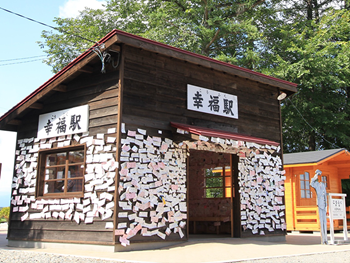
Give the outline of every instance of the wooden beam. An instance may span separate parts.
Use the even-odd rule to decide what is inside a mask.
[[[42,109],[43,108],[43,104],[41,103],[33,103],[33,104],[29,106],[29,108],[36,109]]]
[[[123,100],[124,78],[124,71],[125,55],[121,54],[119,55],[121,55],[119,75],[118,88],[119,86],[118,93],[119,102],[118,105],[118,118],[117,125],[116,130],[117,128],[116,150],[116,160],[119,160],[120,156],[121,142],[122,135],[121,137],[121,124],[123,120],[122,118]],[[117,205],[119,202],[119,196],[118,191],[114,191],[114,214],[118,214],[119,210],[119,206]],[[115,178],[115,185],[119,185],[119,167],[117,167],[115,171],[116,173],[114,180]],[[118,217],[114,215],[114,222],[113,220],[114,225],[113,232],[114,234],[118,223]],[[113,236],[113,242],[117,244],[118,240],[115,234]]]
[[[53,88],[54,91],[66,92],[67,90],[67,86],[62,84],[59,85]]]
[[[83,68],[79,69],[80,72],[89,73],[90,74],[94,72],[92,71],[94,71],[92,67],[86,66]]]
[[[6,124],[13,125],[19,125],[23,122],[22,121],[17,119],[13,119],[11,120]]]
[[[109,49],[110,51],[119,52],[120,52],[121,48],[120,50],[120,46],[116,45],[112,45]]]

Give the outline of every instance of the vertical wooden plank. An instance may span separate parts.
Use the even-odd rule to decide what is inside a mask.
[[[232,156],[233,170],[234,191],[233,208],[233,213],[234,219],[233,217],[234,229],[234,237],[241,237],[241,222],[240,203],[240,196],[238,178],[238,165],[239,159],[238,155],[230,155]]]
[[[8,240],[11,234],[12,219],[13,213],[13,206],[11,202],[9,206],[10,207],[10,211],[9,215],[8,226],[7,237],[6,237]],[[18,133],[16,133],[15,144],[15,150],[19,149],[18,148],[18,142],[17,144],[18,138]],[[12,180],[14,177],[16,172],[15,167],[12,170]],[[13,159],[14,167],[16,163],[16,154],[14,154]],[[12,187],[11,189],[11,200],[12,198]]]
[[[187,167],[186,168],[186,179],[187,189],[186,196],[187,214],[187,233],[187,239],[189,239],[189,188],[189,174],[190,168],[189,170],[190,160],[189,162],[190,156],[190,152],[188,148],[186,151],[186,159],[187,157],[186,163]],[[195,231],[194,232],[195,234]]]
[[[279,124],[280,134],[280,141],[281,155],[280,155],[282,162],[282,168],[284,164],[283,151],[283,144],[282,127],[282,122],[281,109],[281,105],[280,101],[278,101],[279,117],[279,122],[280,126]],[[280,94],[280,90],[278,87],[278,94]]]
[[[297,221],[296,217],[297,215],[296,211],[297,207],[295,206],[297,206],[296,185],[296,176],[294,176],[294,170],[292,167],[291,172],[291,176],[292,192],[292,196],[293,218],[293,229],[296,230]]]
[[[230,158],[230,171],[231,189],[231,222],[231,237],[234,237],[234,200],[233,193],[234,195],[234,190],[233,171],[233,156],[231,153]]]
[[[118,110],[117,135],[116,144],[116,161],[119,163],[120,150],[121,132],[122,114],[123,100],[124,78],[125,56],[123,51],[124,49],[124,44],[121,48],[120,55],[121,56],[119,68],[119,79],[118,86],[119,86],[118,95],[119,99]],[[118,222],[118,210],[119,196],[118,192],[119,182],[119,164],[117,168],[116,171],[115,179],[114,206],[114,219],[113,238],[113,242],[116,244],[118,240],[116,240],[115,232]]]

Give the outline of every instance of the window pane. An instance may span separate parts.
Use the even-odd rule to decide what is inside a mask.
[[[214,177],[212,178],[206,178],[206,186],[207,188],[212,187],[222,187],[223,185],[223,178],[221,177]]]
[[[225,197],[229,197],[227,198],[231,197],[231,188],[225,188]]]
[[[84,162],[84,150],[78,150],[76,151],[70,151],[69,154],[69,163],[73,163]]]
[[[225,166],[225,176],[230,176],[231,172],[231,167],[229,166]]]
[[[305,172],[305,180],[309,180],[309,173],[307,172]]]
[[[45,189],[44,193],[60,193],[64,192],[64,181],[62,180],[58,181],[53,181],[45,182]]]
[[[49,168],[45,170],[45,180],[57,179],[61,179],[65,177],[65,171],[64,167],[57,167],[55,168]]]
[[[304,180],[304,174],[300,174],[300,180]]]
[[[205,169],[205,176],[208,177],[217,177],[222,175],[222,168],[220,167],[216,167],[218,168],[209,169]]]
[[[306,190],[306,198],[311,198],[310,195],[310,190]]]
[[[231,178],[229,177],[225,177],[225,186],[231,186]]]
[[[67,192],[81,192],[82,190],[82,186],[83,182],[82,179],[70,179],[72,180],[68,180]]]
[[[47,154],[46,157],[46,166],[59,165],[65,164],[66,157],[66,153],[56,153],[52,154]]]
[[[305,181],[305,189],[310,189],[310,182],[309,181]]]
[[[305,198],[305,191],[303,190],[301,190],[301,198]]]
[[[305,189],[305,181],[300,181],[300,189]]]
[[[212,188],[210,189],[206,189],[206,198],[218,198],[223,197],[223,189],[221,188]]]
[[[69,178],[79,177],[83,177],[84,173],[83,165],[72,165],[74,166],[69,166],[68,177]]]

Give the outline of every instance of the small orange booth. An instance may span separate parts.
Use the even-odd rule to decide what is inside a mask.
[[[350,227],[350,217],[349,213],[350,209],[350,153],[345,149],[330,149],[332,150],[315,151],[295,153],[284,154],[284,168],[286,172],[285,191],[286,217],[287,227],[287,231],[320,231],[318,211],[316,200],[316,192],[310,185],[310,179],[314,176],[316,168],[322,171],[322,175],[319,176],[319,181],[323,181],[326,185],[327,193],[346,193],[346,209],[348,230]],[[335,220],[334,224],[335,230],[342,230],[342,220]]]

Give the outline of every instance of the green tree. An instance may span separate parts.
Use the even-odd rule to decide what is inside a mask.
[[[4,207],[0,212],[0,219],[5,219],[8,223],[10,211],[10,207]]]
[[[273,67],[261,69],[265,73],[276,76],[299,84],[297,94],[291,99],[285,101],[282,108],[284,149],[285,152],[293,152],[309,150],[316,150],[340,147],[350,148],[350,124],[348,116],[349,110],[349,97],[350,75],[349,62],[350,12],[346,9],[327,7],[330,1],[319,2],[315,1],[306,1],[304,3],[313,3],[313,5],[296,6],[292,8],[294,19],[290,23],[280,24],[273,33],[274,40],[270,39],[270,45],[268,59]],[[291,14],[285,9],[281,18]]]
[[[284,152],[292,152],[340,147],[350,148],[349,102],[350,98],[349,45],[350,30],[349,25],[349,0],[254,0],[243,1],[235,0],[146,0],[141,1],[123,0],[109,0],[106,5],[106,10],[84,10],[78,18],[66,19],[56,18],[54,21],[62,33],[50,31],[43,31],[41,45],[50,56],[45,61],[56,72],[73,60],[77,55],[91,46],[91,42],[66,33],[71,32],[96,42],[110,31],[115,28],[207,56],[297,83],[299,92],[290,99],[285,100],[282,105]]]
[[[253,69],[260,59],[259,52],[259,39],[261,35],[259,31],[259,21],[270,7],[268,3],[276,1],[254,0],[245,1],[217,0],[188,1],[182,0],[149,0],[145,1],[121,0],[107,1],[106,10],[96,10],[86,9],[76,18],[55,18],[55,22],[62,33],[50,31],[43,31],[42,36],[44,40],[39,43],[49,56],[45,61],[56,72],[73,60],[76,56],[93,44],[90,42],[66,33],[67,32],[79,35],[96,42],[110,31],[115,28],[150,39],[158,41],[193,52]]]

